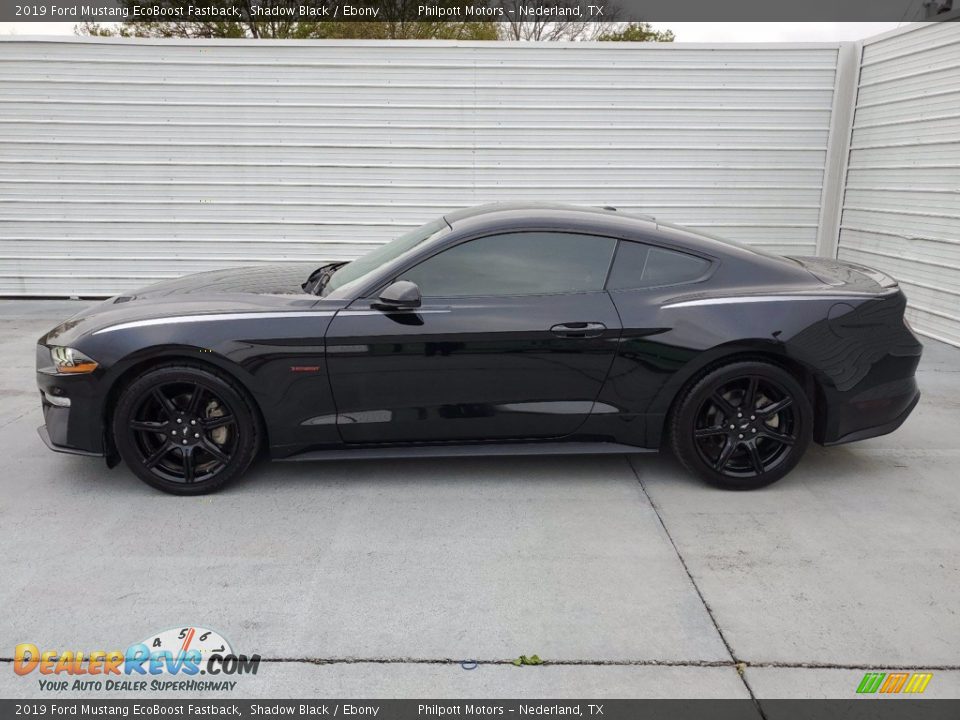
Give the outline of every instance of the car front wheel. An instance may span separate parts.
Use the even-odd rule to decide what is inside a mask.
[[[741,361],[720,367],[710,372],[688,389],[675,408],[671,420],[670,435],[673,452],[687,469],[714,485],[724,488],[741,490],[758,488],[776,482],[796,466],[810,442],[812,433],[812,408],[804,389],[791,374],[779,366],[759,361]]]
[[[185,365],[165,365],[146,372],[124,389],[115,408],[112,427],[114,440],[120,456],[136,475],[151,486],[170,493],[182,495],[198,495],[216,490],[245,471],[256,456],[260,435],[255,411],[243,393],[231,381],[207,369]]]

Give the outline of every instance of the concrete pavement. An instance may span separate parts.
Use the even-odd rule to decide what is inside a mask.
[[[108,471],[100,460],[50,453],[34,433],[41,420],[33,373],[35,338],[83,305],[64,301],[0,301],[0,540],[6,551],[0,560],[0,698],[37,696],[37,676],[16,677],[9,665],[15,643],[30,642],[47,649],[119,649],[165,628],[198,625],[217,629],[240,651],[267,657],[256,677],[241,678],[231,697],[347,696],[360,697],[851,697],[866,668],[932,670],[926,697],[960,697],[960,537],[960,440],[960,350],[927,340],[920,381],[925,396],[907,424],[894,435],[831,449],[814,447],[796,471],[775,486],[751,493],[722,493],[688,477],[670,457],[507,458],[264,464],[219,495],[192,499],[167,496],[148,488],[123,467]],[[536,653],[553,665],[515,668],[508,659]],[[481,663],[474,671],[461,668],[463,659]]]

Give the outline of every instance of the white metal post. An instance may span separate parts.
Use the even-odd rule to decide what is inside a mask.
[[[842,42],[838,52],[837,65],[822,189],[820,215],[817,232],[816,252],[819,256],[835,258],[837,253],[844,194],[862,54],[862,43]]]

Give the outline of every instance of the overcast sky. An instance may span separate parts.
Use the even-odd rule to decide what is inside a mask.
[[[653,23],[659,29],[672,29],[678,42],[785,42],[857,40],[896,28],[900,23],[892,22],[877,22],[851,23],[799,22],[783,23],[767,22],[745,23],[682,23]],[[74,23],[0,23],[0,34],[33,35],[72,35]]]

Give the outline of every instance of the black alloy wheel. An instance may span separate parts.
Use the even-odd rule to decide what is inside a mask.
[[[259,432],[255,413],[244,393],[223,376],[199,367],[169,365],[154,369],[139,377],[124,390],[115,410],[113,428],[115,444],[123,460],[142,480],[159,489],[176,494],[193,495],[212,491],[243,472],[255,457],[259,441]]]
[[[793,376],[782,368],[765,362],[745,361],[725,366],[710,372],[692,387],[679,402],[673,416],[670,431],[674,453],[688,469],[715,485],[731,489],[751,489],[770,484],[787,474],[797,463],[809,444],[812,430],[812,411],[806,393]]]

